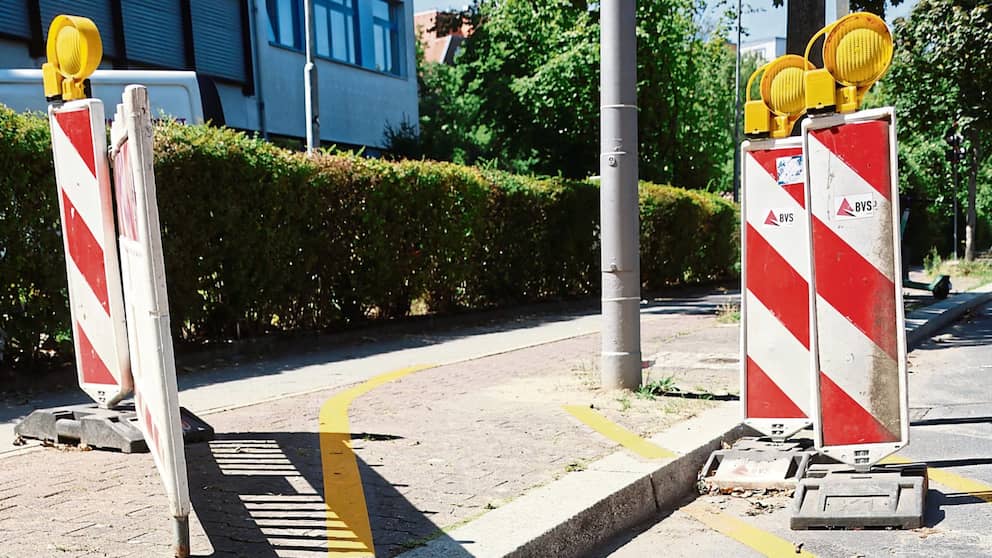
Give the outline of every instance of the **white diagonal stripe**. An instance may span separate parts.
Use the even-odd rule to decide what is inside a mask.
[[[101,247],[106,248],[108,239],[105,235],[103,215],[103,203],[98,182],[63,131],[58,122],[53,119],[51,126],[55,167],[59,188],[63,190]]]
[[[72,259],[67,257],[67,267],[70,289],[72,289],[72,318],[85,333],[96,352],[120,385],[121,379],[121,368],[126,361],[116,340],[114,332],[114,324],[101,305],[98,298]]]
[[[896,372],[897,363],[883,351],[869,338],[818,294],[816,307],[820,370],[829,377],[842,389],[869,412],[873,412],[871,379],[873,370],[877,368],[885,370],[884,374],[890,375],[895,379],[899,378]]]
[[[744,194],[747,198],[746,220],[769,243],[804,280],[809,281],[808,242],[806,232],[807,214],[800,204],[777,183],[753,157],[746,157],[745,172],[746,173]],[[789,208],[795,211],[795,223],[791,226],[765,226],[764,222],[770,210],[779,208]]]
[[[747,354],[769,377],[806,415],[810,416],[811,391],[810,382],[810,356],[807,350],[758,298],[749,291],[746,294],[746,306],[747,310],[746,323]]]
[[[808,137],[807,161],[811,211],[819,220],[890,280],[894,280],[894,274],[891,205],[886,198],[811,134]],[[860,219],[837,220],[832,214],[834,201],[841,195],[872,193],[878,205],[873,216]],[[881,163],[888,165],[888,151],[879,154]]]

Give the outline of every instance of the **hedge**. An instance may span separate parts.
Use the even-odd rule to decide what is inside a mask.
[[[200,342],[294,330],[334,330],[372,319],[385,319],[408,315],[414,302],[438,313],[592,294],[599,292],[598,187],[594,182],[521,176],[429,161],[388,162],[349,154],[322,154],[313,159],[229,129],[163,123],[156,128],[156,175],[174,336],[179,341]],[[49,359],[64,361],[71,355],[65,273],[47,122],[42,116],[16,114],[0,106],[0,270],[0,324],[7,340],[2,363],[17,370],[29,370]],[[736,207],[715,195],[644,183],[640,186],[642,273],[647,288],[713,279],[734,273],[737,258]]]

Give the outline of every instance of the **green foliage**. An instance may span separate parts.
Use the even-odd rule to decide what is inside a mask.
[[[463,14],[475,27],[454,67],[422,62],[420,70],[421,85],[420,130],[424,156],[519,172],[582,178],[599,173],[599,4],[580,0],[555,0],[547,2],[481,0]],[[723,40],[725,19],[705,34],[697,20],[705,4],[697,0],[650,0],[637,3],[637,37],[640,177],[650,181],[723,191],[731,188],[733,152],[733,97],[734,57]]]
[[[924,258],[924,267],[928,276],[932,279],[938,275],[943,262],[938,250],[933,246]]]
[[[339,329],[359,322],[407,315],[414,300],[423,300],[434,313],[585,295],[599,290],[599,190],[595,182],[517,175],[450,164],[421,161],[390,162],[327,152],[311,158],[229,129],[162,123],[156,127],[155,168],[174,339],[191,342],[214,341],[278,331]],[[0,180],[0,323],[9,341],[4,363],[27,371],[43,356],[69,357],[65,269],[47,127],[44,117],[16,115],[0,106],[0,161],[7,170]],[[642,267],[646,286],[709,280],[731,274],[736,256],[736,209],[715,195],[644,183],[641,187]]]
[[[51,148],[47,119],[39,116],[16,114],[0,106],[0,202],[0,336],[6,336],[5,360],[13,365],[32,366],[46,359],[53,351],[66,349],[65,334],[68,330],[68,298],[61,237],[59,231],[59,206],[51,158]]]
[[[987,230],[992,198],[992,182],[987,179],[992,171],[992,160],[989,156],[989,143],[992,138],[992,5],[972,0],[920,0],[908,19],[897,20],[894,27],[895,49],[893,64],[871,101],[873,105],[892,104],[896,107],[900,139],[900,190],[909,197],[913,212],[907,234],[911,246],[924,249],[937,239],[942,251],[950,252],[953,248],[947,241],[953,234],[949,228],[955,194],[962,208],[967,208],[973,199],[978,214],[984,220],[976,227],[979,234]],[[946,138],[956,131],[964,135],[965,157],[960,162],[948,162],[950,147]],[[956,169],[960,186],[955,190],[953,178]]]

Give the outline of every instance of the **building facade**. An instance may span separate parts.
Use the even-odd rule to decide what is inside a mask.
[[[93,20],[102,34],[105,69],[190,69],[215,92],[227,126],[281,137],[300,138],[306,135],[303,76],[304,61],[303,0],[1,0],[0,5],[0,66],[7,68],[40,68],[44,60],[48,26],[57,14],[83,15]],[[314,51],[316,58],[322,142],[348,146],[383,147],[385,127],[418,120],[418,106],[412,1],[382,0],[313,0]],[[212,95],[204,94],[205,106]]]
[[[780,56],[784,55],[786,51],[786,38],[782,37],[772,37],[774,38],[761,39],[742,43],[741,50],[742,56],[754,56],[758,59],[767,62],[771,61]]]

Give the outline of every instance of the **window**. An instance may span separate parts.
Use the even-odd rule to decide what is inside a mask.
[[[299,50],[303,50],[302,27],[302,6],[300,0],[267,0],[266,4],[269,22],[269,41],[276,44]]]
[[[314,0],[314,31],[316,51],[317,55],[355,64],[359,63],[356,50],[355,7],[355,0]]]
[[[312,0],[313,10],[313,48],[316,56],[356,65],[386,73],[401,75],[404,69],[401,53],[400,32],[403,15],[403,3],[399,0]],[[304,14],[304,0],[265,0],[269,22],[268,31],[270,43],[301,51],[305,47]]]
[[[400,17],[399,10],[401,6],[397,4],[383,0],[372,0],[374,54],[375,66],[377,70],[398,75],[401,73],[399,50],[398,21]]]

